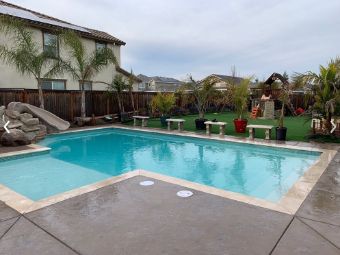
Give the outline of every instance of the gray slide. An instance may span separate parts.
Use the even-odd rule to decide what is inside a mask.
[[[70,126],[70,123],[62,119],[50,112],[35,106],[26,103],[16,102],[11,102],[10,104],[9,102],[7,109],[17,111],[20,113],[29,113],[38,118],[44,123],[51,132],[51,130],[58,131],[63,131],[67,130]]]

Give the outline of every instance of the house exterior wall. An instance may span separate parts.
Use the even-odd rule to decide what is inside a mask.
[[[176,83],[168,83],[151,80],[150,82],[144,82],[142,88],[140,85],[139,87],[139,91],[150,91],[167,92],[173,92],[177,90],[181,85],[182,84]]]
[[[226,88],[227,88],[227,83],[223,81],[222,81],[215,83],[214,87],[217,89]]]
[[[6,64],[0,59],[0,88],[13,88],[17,89],[21,88],[28,89],[37,89],[37,84],[36,79],[32,76],[26,75],[22,75],[18,72],[14,66]],[[116,73],[115,67],[111,64],[106,67],[97,75],[93,79],[93,81],[102,81],[110,83]],[[74,80],[68,73],[64,75],[60,75],[56,77],[51,77],[51,79],[59,79],[66,80],[66,90],[79,90],[79,82]],[[33,28],[29,28],[32,32],[33,39],[34,39],[43,51],[43,31],[39,29],[31,27]],[[97,41],[85,38],[82,38],[87,53],[90,54],[95,50],[95,42]],[[120,54],[120,46],[107,43],[107,47],[112,49],[116,57],[120,66],[121,61]],[[0,33],[0,43],[11,47],[11,41],[10,37]],[[62,58],[67,59],[68,57],[67,49],[63,45],[59,45],[59,53]],[[106,90],[107,86],[103,84],[97,83],[92,83],[92,90]]]
[[[156,90],[155,88],[156,91],[173,92],[177,90],[180,86],[180,84],[176,83],[167,83],[157,82],[155,86]]]

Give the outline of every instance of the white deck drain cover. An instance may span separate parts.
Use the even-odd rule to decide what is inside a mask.
[[[182,190],[177,192],[177,196],[184,198],[185,198],[189,197],[193,195],[193,192],[188,190]]]
[[[154,185],[154,181],[146,180],[147,181],[143,181],[139,183],[141,186],[149,186]]]

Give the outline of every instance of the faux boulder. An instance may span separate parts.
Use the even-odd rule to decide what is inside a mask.
[[[28,113],[39,119],[44,125],[46,125],[48,132],[52,132],[50,133],[56,132],[63,131],[67,130],[70,126],[70,123],[62,119],[50,112],[35,106],[26,103],[16,102],[13,102],[9,103],[7,108],[12,111],[16,111],[22,114],[24,113]]]
[[[5,115],[10,119],[14,120],[19,118],[20,113],[18,111],[6,109],[5,111]]]
[[[23,131],[18,129],[12,129],[11,128],[10,133],[4,132],[2,136],[1,137],[0,141],[3,146],[10,146],[27,145],[31,143],[31,142]]]
[[[18,111],[11,109],[6,109],[3,105],[0,108],[0,144],[4,146],[12,146],[23,145],[43,139],[46,135],[46,126],[40,124],[39,118],[34,118],[32,114],[24,112],[22,114]],[[5,132],[4,126],[8,120],[9,122],[7,128],[9,131],[9,133]]]
[[[68,129],[70,125],[69,122],[63,120],[50,112],[47,111],[29,104],[18,102],[12,102],[8,104],[7,110],[4,106],[0,106],[0,143],[5,146],[12,146],[26,144],[43,139],[47,133],[59,132]],[[7,127],[10,131],[9,133],[5,132],[4,126],[8,120],[10,122]]]

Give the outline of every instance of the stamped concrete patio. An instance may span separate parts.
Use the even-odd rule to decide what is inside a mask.
[[[301,207],[295,215],[290,215],[212,195],[196,191],[191,198],[178,198],[176,192],[186,188],[156,180],[153,186],[143,187],[138,183],[146,178],[141,175],[61,202],[27,214],[22,215],[1,202],[0,207],[0,254],[12,255],[27,254],[90,254],[221,254],[340,254],[340,153],[338,153],[320,179]]]

